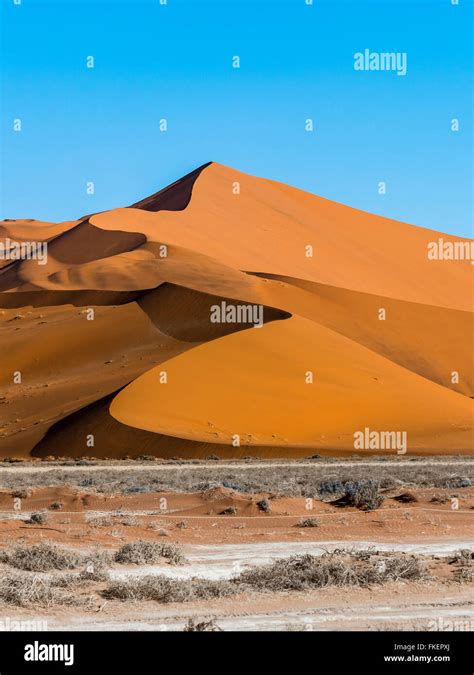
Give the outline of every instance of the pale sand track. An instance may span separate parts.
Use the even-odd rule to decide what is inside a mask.
[[[283,631],[292,630],[315,631],[338,630],[366,630],[449,631],[455,625],[457,630],[474,631],[474,608],[471,589],[455,585],[433,584],[428,586],[417,584],[400,586],[390,584],[380,588],[366,589],[360,588],[346,589],[328,588],[302,593],[243,596],[233,599],[230,605],[227,599],[219,599],[213,602],[195,602],[183,604],[160,605],[153,603],[116,604],[104,602],[98,612],[88,613],[65,610],[58,613],[51,611],[44,614],[41,619],[47,621],[47,630],[106,631],[178,631],[183,629],[190,617],[200,620],[214,618],[217,625],[224,631]],[[27,620],[38,616],[19,611],[11,617],[19,620]]]
[[[165,471],[186,470],[203,471],[225,469],[235,469],[290,468],[315,468],[319,467],[338,468],[343,468],[355,466],[370,466],[382,468],[387,466],[406,467],[412,467],[419,463],[421,467],[432,466],[451,466],[456,467],[462,465],[474,466],[474,460],[467,459],[431,460],[421,458],[414,460],[365,460],[355,461],[351,460],[327,462],[318,460],[311,462],[297,462],[293,461],[283,462],[257,462],[241,463],[209,462],[205,464],[191,463],[181,464],[177,462],[172,464],[162,464],[150,462],[149,464],[132,464],[127,462],[122,465],[114,463],[106,464],[70,466],[66,465],[40,465],[36,466],[28,463],[17,463],[9,466],[5,465],[0,467],[0,474],[4,471],[11,473],[19,472],[44,473],[55,471],[67,472],[108,470],[113,471]]]

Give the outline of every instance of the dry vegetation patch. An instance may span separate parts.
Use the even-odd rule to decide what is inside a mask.
[[[181,548],[175,544],[148,542],[141,540],[124,544],[117,552],[114,557],[114,561],[121,564],[132,564],[139,565],[154,564],[160,562],[164,557],[170,564],[177,565],[185,564],[186,560]]]
[[[254,568],[243,572],[238,578],[238,583],[260,591],[298,591],[323,587],[332,585],[339,586],[367,586],[402,580],[419,580],[428,578],[428,573],[418,558],[412,555],[383,554],[364,551],[358,552],[336,551],[318,556],[306,554],[278,560],[269,565]]]
[[[195,578],[190,580],[183,580],[171,579],[162,575],[149,575],[143,577],[111,582],[103,593],[106,598],[113,598],[121,600],[153,600],[161,603],[182,602],[188,602],[194,600],[211,599],[233,595],[238,591],[236,584],[231,581],[222,580],[216,581]]]
[[[359,552],[335,551],[321,556],[299,555],[277,560],[271,564],[250,569],[231,579],[214,581],[196,578],[188,580],[171,579],[164,576],[148,576],[111,582],[104,593],[105,597],[123,600],[152,600],[163,603],[178,602],[225,597],[246,591],[262,592],[301,591],[332,586],[367,586],[395,581],[405,581],[426,580],[430,578],[424,566],[416,556],[406,555],[384,554],[366,551]]]
[[[72,569],[78,566],[82,561],[82,556],[76,553],[48,543],[42,543],[33,545],[19,545],[12,548],[0,552],[0,562],[19,569],[30,571],[43,572],[53,570],[59,570]]]
[[[88,600],[71,592],[72,587],[76,587],[75,579],[61,577],[57,579],[35,575],[15,573],[4,575],[0,578],[0,602],[10,605],[27,608],[44,607],[49,607],[57,605],[83,605]],[[72,577],[75,575],[67,575],[67,577]]]

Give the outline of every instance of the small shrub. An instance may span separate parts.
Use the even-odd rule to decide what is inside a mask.
[[[231,505],[225,509],[222,511],[221,511],[220,515],[234,515],[237,513],[237,509],[236,506],[232,505]]]
[[[218,632],[223,630],[216,624],[214,619],[198,622],[193,619],[194,618],[189,618],[187,623],[184,628],[184,632]]]
[[[128,518],[124,518],[119,521],[121,525],[129,527],[134,527],[139,526],[141,525],[140,521],[136,518],[130,517],[126,517]]]
[[[474,552],[469,549],[461,549],[456,551],[453,558],[450,560],[450,564],[457,564],[463,566],[474,566]]]
[[[56,501],[52,503],[51,502],[50,509],[55,510],[61,510],[63,507],[63,503],[58,501]]]
[[[463,583],[474,583],[474,568],[465,567],[455,568],[453,575],[456,582]]]
[[[114,521],[112,517],[108,516],[101,516],[99,517],[86,517],[86,523],[91,527],[97,528],[102,527],[109,527],[114,525]]]
[[[450,498],[446,495],[436,494],[438,495],[433,495],[430,501],[431,503],[444,504],[449,502]]]
[[[47,578],[41,577],[37,575],[29,576],[23,574],[15,573],[14,574],[4,575],[0,578],[0,601],[10,605],[27,608],[48,607],[55,605],[76,605],[81,604],[81,599],[70,593],[65,594],[58,590],[58,584]]]
[[[104,597],[125,600],[139,601],[150,600],[162,603],[181,602],[187,602],[200,599],[212,599],[220,597],[227,597],[236,593],[238,589],[236,585],[230,581],[222,580],[216,581],[196,578],[189,580],[172,579],[161,575],[150,575],[142,577],[111,582],[103,593]]]
[[[140,540],[125,544],[118,550],[114,557],[115,562],[122,564],[133,564],[140,565],[153,564],[158,562],[164,558],[168,560],[170,564],[177,565],[183,564],[186,560],[182,552],[181,548],[173,544],[166,544],[150,542]]]
[[[365,551],[357,552],[335,551],[321,556],[299,555],[276,561],[272,564],[244,571],[236,580],[238,584],[262,591],[300,591],[312,588],[320,588],[331,585],[340,586],[366,586],[399,580],[414,580],[426,578],[426,573],[418,559],[413,556],[403,555],[398,556],[390,555],[385,556]]]
[[[318,492],[321,498],[324,498],[336,495],[344,492],[344,484],[338,479],[330,479],[321,482],[318,487]]]
[[[74,552],[63,549],[47,543],[41,543],[32,546],[20,545],[16,546],[12,550],[2,551],[0,555],[0,561],[15,568],[29,571],[42,572],[53,570],[58,570],[71,569],[78,566],[81,561],[81,556]]]
[[[304,528],[309,528],[318,527],[321,525],[321,521],[317,518],[307,518],[303,519],[302,517],[297,525],[297,527]]]
[[[394,500],[401,503],[410,503],[417,502],[419,501],[417,497],[412,493],[408,492],[404,492],[399,495],[392,498],[394,499]]]
[[[379,492],[377,483],[373,480],[361,481],[353,482],[349,481],[344,484],[344,495],[335,501],[330,503],[334,505],[343,507],[348,506],[353,506],[364,511],[374,510],[380,507],[384,499]]]
[[[271,511],[271,507],[268,498],[264,498],[262,499],[256,503],[257,507],[263,512],[267,513]]]
[[[46,523],[48,519],[48,514],[45,512],[36,512],[31,514],[30,518],[27,522],[28,524],[41,525]]]
[[[19,489],[12,492],[12,498],[23,499],[29,498],[32,494],[31,490],[24,488],[20,489]]]
[[[461,549],[455,553],[453,558],[450,560],[450,564],[454,564],[455,568],[453,574],[455,580],[461,583],[470,583],[474,582],[474,551],[469,549]]]

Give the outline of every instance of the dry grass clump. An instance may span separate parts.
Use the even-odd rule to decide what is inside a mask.
[[[183,630],[185,632],[222,632],[222,628],[217,625],[214,619],[207,620],[201,621],[197,621],[193,618],[189,618],[188,621]]]
[[[102,527],[110,527],[114,525],[114,519],[110,516],[94,516],[90,517],[86,516],[86,523],[91,527],[97,528]]]
[[[73,569],[83,565],[90,568],[105,569],[113,562],[113,557],[108,551],[95,551],[87,555],[82,555],[74,551],[62,548],[50,543],[43,542],[35,545],[17,545],[10,549],[0,551],[0,562],[25,571],[44,572],[55,570],[62,570]]]
[[[461,549],[455,552],[453,558],[451,562],[456,563],[463,566],[469,566],[474,565],[474,550],[466,549]]]
[[[456,568],[453,575],[455,580],[461,583],[474,583],[474,567],[471,568],[467,567]]]
[[[72,591],[87,584],[88,580],[81,577],[81,575],[76,573],[66,573],[68,574],[57,575],[59,576],[48,578],[52,588],[64,589],[65,590]]]
[[[31,545],[19,545],[9,550],[0,551],[0,562],[4,563],[16,568],[29,571],[42,572],[53,570],[73,569],[81,563],[82,557],[77,553],[63,549],[51,544],[45,543]]]
[[[244,571],[237,579],[239,584],[261,591],[298,591],[329,586],[366,586],[401,580],[413,580],[426,578],[426,572],[416,557],[407,555],[384,555],[368,552],[335,551],[321,556],[300,555],[278,560],[269,565]]]
[[[227,597],[238,592],[238,586],[231,581],[220,580],[216,581],[195,578],[190,580],[184,580],[172,579],[162,575],[150,575],[142,577],[111,582],[103,594],[106,598],[113,599],[139,601],[150,600],[162,603],[181,602],[187,602],[200,599],[214,599],[220,597]]]
[[[76,605],[81,604],[85,601],[75,594],[65,593],[60,590],[58,581],[36,575],[28,575],[17,573],[2,575],[0,578],[0,602],[19,607],[48,607],[56,605]]]
[[[121,564],[131,564],[142,565],[158,563],[163,558],[167,559],[170,564],[177,565],[184,564],[186,560],[181,548],[175,544],[147,542],[142,540],[137,541],[124,544],[116,553],[114,557],[114,561]]]
[[[121,519],[118,524],[129,527],[136,527],[141,525],[141,523],[137,518],[131,517],[124,517],[126,518]]]
[[[316,518],[301,518],[299,522],[297,523],[297,527],[302,528],[311,528],[318,527],[322,524],[321,523],[320,519]]]

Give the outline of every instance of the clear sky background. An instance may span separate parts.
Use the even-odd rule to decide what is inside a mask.
[[[0,218],[32,218],[56,221],[129,204],[157,190],[210,159],[259,176],[275,179],[360,209],[463,236],[472,236],[472,0],[459,0],[458,7],[446,0],[316,0],[308,7],[305,0],[171,0],[163,7],[158,0],[20,0],[0,0],[2,36],[1,194]],[[409,69],[405,78],[391,72],[355,72],[353,53],[365,50],[407,52]],[[22,118],[22,132],[13,132],[13,119]],[[305,119],[314,119],[314,133],[305,132]],[[86,182],[95,182],[95,195],[86,195]],[[379,180],[387,183],[387,195],[378,195]],[[241,69],[232,69],[232,56],[240,55]],[[168,132],[159,132],[160,118],[168,119]],[[460,132],[451,132],[451,119],[459,118]],[[86,57],[95,57],[95,69],[86,69]]]

